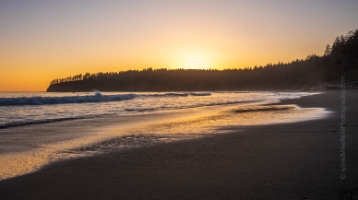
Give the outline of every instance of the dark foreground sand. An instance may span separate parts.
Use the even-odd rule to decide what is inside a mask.
[[[336,112],[331,117],[327,119],[289,124],[247,127],[228,127],[242,131],[200,139],[183,141],[175,143],[163,144],[93,157],[82,158],[63,162],[48,166],[39,171],[34,173],[0,182],[0,199],[358,199],[358,91],[350,90],[347,95],[346,164],[346,181],[340,180],[341,168],[340,145],[340,91],[330,92],[320,95],[305,97],[301,99],[284,101],[283,104],[294,103],[304,107],[323,107]]]

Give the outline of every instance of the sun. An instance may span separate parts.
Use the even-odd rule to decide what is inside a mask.
[[[179,68],[190,69],[207,69],[212,68],[211,58],[210,55],[203,52],[197,51],[188,51],[181,54],[179,60]]]

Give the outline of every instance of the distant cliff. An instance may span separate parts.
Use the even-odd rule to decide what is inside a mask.
[[[327,45],[323,56],[310,55],[305,59],[297,60],[287,63],[268,64],[265,66],[258,66],[242,69],[209,70],[187,69],[154,69],[150,68],[141,70],[132,70],[121,72],[112,72],[91,74],[87,73],[83,75],[79,74],[71,77],[53,80],[47,90],[49,92],[81,92],[98,90],[101,91],[197,91],[220,90],[271,90],[294,89],[308,89],[312,87],[318,86],[320,82],[339,83],[341,76],[345,76],[346,81],[358,81],[358,30],[354,30],[343,36],[337,37],[332,45]]]

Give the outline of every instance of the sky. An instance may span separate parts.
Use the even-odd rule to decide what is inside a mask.
[[[121,0],[114,1],[104,0],[57,0],[0,0],[0,91],[45,91],[49,85],[50,81],[56,78],[63,78],[81,73],[116,72],[132,69],[155,68],[217,68],[217,69],[250,67],[305,58],[310,54],[322,55],[327,44],[332,44],[336,37],[358,28],[358,0],[255,0],[216,0]]]

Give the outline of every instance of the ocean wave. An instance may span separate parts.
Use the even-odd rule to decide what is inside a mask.
[[[0,129],[22,126],[37,124],[40,124],[56,122],[74,120],[83,119],[87,119],[101,117],[117,115],[115,114],[96,114],[92,115],[83,115],[71,117],[53,118],[34,120],[28,121],[30,120],[19,121],[2,124],[0,124]],[[256,101],[230,101],[226,102],[220,102],[214,103],[200,104],[184,106],[163,106],[156,108],[131,108],[123,109],[126,111],[131,113],[134,112],[147,112],[165,110],[185,109],[192,108],[196,108],[208,106],[228,105],[233,104],[251,103]]]
[[[56,104],[77,103],[85,103],[98,102],[117,101],[134,99],[137,95],[133,94],[115,95],[102,95],[101,93],[97,92],[93,95],[81,96],[75,96],[53,97],[42,97],[38,96],[30,97],[8,98],[0,98],[0,106],[8,106],[29,105],[37,105]]]
[[[189,96],[189,93],[162,93],[164,94],[158,93],[160,94],[143,94],[139,96],[144,97],[185,97]]]
[[[163,106],[155,108],[130,108],[124,109],[125,111],[132,112],[146,112],[151,111],[166,110],[185,109],[192,108],[196,108],[208,106],[214,106],[227,105],[236,104],[249,103],[258,102],[256,101],[230,101],[226,102],[221,102],[201,104],[197,104],[185,106],[179,105],[181,106]]]
[[[74,96],[52,97],[43,97],[39,96],[29,97],[7,98],[0,98],[0,106],[9,106],[32,105],[40,105],[55,104],[78,103],[85,103],[104,102],[115,101],[130,100],[135,98],[139,96],[144,97],[176,97],[199,96],[209,96],[212,94],[207,92],[189,93],[175,93],[153,94],[145,94],[141,95],[135,94],[110,95],[104,95],[96,91],[94,95],[80,96]]]
[[[191,92],[193,93],[190,93],[190,95],[195,96],[209,96],[212,94],[210,92],[206,92],[196,93]]]
[[[65,121],[82,119],[86,119],[102,117],[109,116],[113,114],[99,114],[97,115],[89,115],[85,116],[67,117],[50,119],[44,119],[28,121],[21,121],[13,122],[2,124],[0,124],[0,129],[2,129],[14,127],[30,125],[37,124],[43,124],[48,123]]]
[[[234,110],[235,113],[253,112],[257,112],[272,111],[278,111],[289,110],[297,108],[297,106],[289,105],[270,105],[268,106],[254,106],[239,108]]]
[[[157,97],[180,97],[197,96],[209,96],[212,94],[209,92],[192,92],[188,93],[186,92],[180,93],[176,93],[170,92],[172,93],[156,94],[140,95],[140,96]]]

